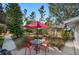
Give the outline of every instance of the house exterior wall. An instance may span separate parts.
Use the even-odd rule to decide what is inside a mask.
[[[3,31],[6,31],[7,30],[6,21],[6,16],[4,14],[2,4],[0,2],[0,27],[1,25],[3,27]]]
[[[74,34],[74,39],[75,37],[74,43],[75,47],[79,49],[79,16],[78,16],[76,17],[75,17],[66,21],[64,21],[64,24],[67,24],[68,28],[73,28]]]
[[[5,16],[3,10],[2,4],[0,2],[0,23],[5,24],[6,21]]]
[[[79,24],[75,26],[74,34],[75,40],[75,47],[78,48],[79,48]]]

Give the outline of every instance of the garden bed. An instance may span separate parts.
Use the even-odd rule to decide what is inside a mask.
[[[60,49],[64,46],[64,41],[61,39],[51,39],[53,40],[49,40],[49,44],[53,47],[56,47]]]

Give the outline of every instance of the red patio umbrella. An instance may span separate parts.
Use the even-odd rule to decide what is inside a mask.
[[[37,35],[38,33],[38,28],[48,28],[48,25],[45,24],[39,21],[33,21],[32,23],[28,24],[27,24],[23,27],[29,28],[33,28],[31,29],[36,28],[37,28]]]
[[[40,22],[41,21],[35,21],[29,24],[27,24],[23,27],[30,28],[48,28],[48,25],[45,24]]]

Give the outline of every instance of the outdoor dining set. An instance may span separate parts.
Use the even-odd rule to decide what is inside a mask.
[[[49,49],[49,44],[45,43],[44,42],[43,40],[39,39],[36,39],[28,41],[31,42],[29,44],[25,43],[24,43],[26,48],[25,53],[26,55],[27,51],[27,49],[30,51],[28,51],[30,55],[33,50],[36,51],[36,55],[37,54],[41,51],[39,50],[43,50],[45,53],[45,54],[49,51],[48,47]]]
[[[45,55],[48,48],[48,44],[44,43],[45,42],[45,38],[43,39],[41,38],[40,40],[39,38],[35,39],[29,38],[31,39],[27,38],[29,40],[30,44],[27,46],[26,45],[26,50],[27,52],[27,47],[29,49],[29,54],[31,54],[31,49],[32,51],[33,47],[36,52],[37,55],[41,48],[42,49],[43,48],[45,52]],[[42,28],[48,28],[48,25],[45,24],[39,21],[33,21],[32,23],[28,24],[27,24],[23,27],[32,29],[37,28],[37,37],[39,35],[38,30],[38,28],[44,29]],[[26,54],[26,52],[24,53]]]

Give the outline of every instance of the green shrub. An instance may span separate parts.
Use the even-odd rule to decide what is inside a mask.
[[[15,41],[17,49],[19,49],[23,48],[23,45],[22,45],[24,41],[27,41],[27,36],[22,36],[16,40]]]
[[[0,37],[0,47],[2,47],[4,39],[2,38],[4,37]]]
[[[3,26],[0,25],[0,33],[4,32],[3,31]]]
[[[70,38],[70,32],[66,31],[62,31],[61,33],[62,37],[64,40],[65,41],[69,40]]]
[[[64,41],[60,39],[52,39],[54,40],[50,40],[49,42],[53,48],[54,46],[59,48],[60,49],[63,45],[64,47]]]
[[[38,39],[39,38],[36,34],[33,39]]]
[[[22,47],[21,42],[23,41],[21,40],[16,40],[15,42],[17,49],[21,49]]]

